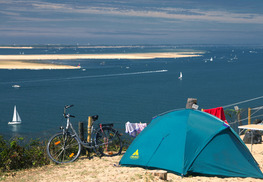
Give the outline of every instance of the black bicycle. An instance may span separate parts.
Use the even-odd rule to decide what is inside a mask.
[[[99,128],[95,129],[94,130],[93,123],[98,119],[97,115],[89,117],[88,124],[88,134],[87,141],[82,141],[70,122],[70,118],[75,116],[66,113],[67,109],[74,105],[66,105],[64,108],[64,112],[63,114],[66,119],[66,126],[64,129],[61,125],[60,130],[61,128],[62,132],[56,134],[49,139],[47,146],[47,153],[51,160],[57,163],[69,163],[75,161],[80,155],[82,147],[89,149],[93,149],[95,153],[99,153],[102,156],[115,156],[121,154],[122,148],[122,143],[119,132],[113,128],[113,124],[99,124]]]

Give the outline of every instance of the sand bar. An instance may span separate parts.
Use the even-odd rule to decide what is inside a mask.
[[[9,46],[0,46],[0,49],[33,49],[33,47],[31,46],[23,46],[19,47]]]
[[[169,53],[137,53],[117,54],[63,54],[33,55],[0,55],[0,60],[55,60],[80,59],[144,59],[165,58],[173,58],[192,57],[196,57],[200,56],[201,52],[179,52],[173,53],[167,52]]]
[[[196,57],[201,56],[202,52],[162,52],[160,53],[132,53],[104,54],[56,54],[34,55],[0,55],[0,69],[76,69],[80,67],[78,67],[62,65],[48,64],[35,63],[34,61],[49,60],[63,60],[86,59],[144,59],[167,58],[175,58]],[[27,61],[31,61],[32,62],[27,62]]]
[[[23,61],[7,60],[9,61],[1,60],[0,61],[0,69],[31,69],[35,70],[44,69],[78,69],[80,68],[76,66],[62,65],[51,64],[35,63]]]

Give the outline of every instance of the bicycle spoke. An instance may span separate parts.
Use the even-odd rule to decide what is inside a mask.
[[[65,148],[65,150],[71,147],[77,146],[79,144],[77,143],[69,145],[68,144]]]
[[[71,136],[72,135],[68,134],[64,135],[62,133],[55,135],[49,142],[47,148],[48,154],[49,156],[54,162],[59,163],[65,163],[74,161],[80,154],[81,147],[80,144],[76,138]]]
[[[115,130],[111,128],[105,128],[104,130],[100,130],[97,134],[96,139],[96,145],[98,149],[99,152],[103,155],[108,156],[112,156],[120,154],[122,149],[122,144],[120,139]]]

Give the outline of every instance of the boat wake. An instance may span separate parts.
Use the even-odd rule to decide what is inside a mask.
[[[27,83],[38,82],[55,81],[71,80],[78,79],[84,79],[95,78],[112,77],[124,76],[135,75],[147,74],[162,73],[169,71],[167,70],[155,70],[153,71],[148,71],[138,72],[120,73],[113,74],[97,75],[79,76],[70,77],[60,78],[48,79],[30,80],[17,81],[14,83]],[[2,82],[2,84],[8,84],[13,83],[15,82]]]
[[[93,78],[111,77],[122,76],[137,75],[145,74],[160,73],[169,71],[167,70],[156,70],[154,71],[150,71],[138,72],[122,73],[113,74],[97,75],[83,76],[77,77],[73,77],[63,78],[60,80],[65,80],[78,79]]]

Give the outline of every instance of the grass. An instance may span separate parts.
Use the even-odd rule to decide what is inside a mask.
[[[34,140],[30,140],[28,143],[24,143],[24,138],[18,137],[12,139],[8,141],[4,140],[4,139],[1,135],[0,138],[0,171],[3,172],[7,172],[15,170],[25,169],[35,167],[41,166],[49,164],[49,160],[46,153],[46,148],[45,146],[46,142],[42,142],[38,139]]]

